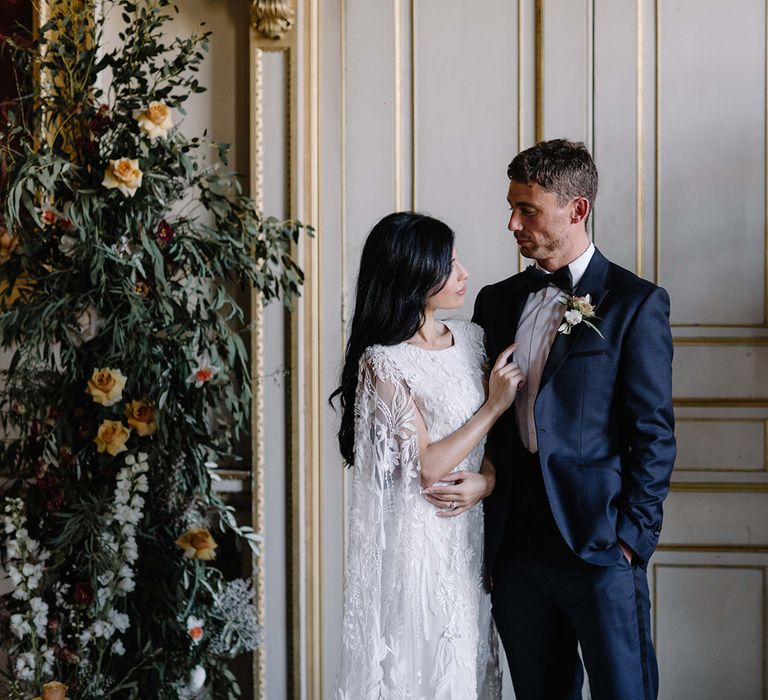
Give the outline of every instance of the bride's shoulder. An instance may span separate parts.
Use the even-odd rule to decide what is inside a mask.
[[[466,338],[470,343],[484,345],[485,334],[483,328],[474,322],[457,319],[452,319],[445,322],[453,333]]]
[[[402,377],[397,350],[399,346],[377,345],[368,346],[364,352],[360,360],[360,371],[366,368],[370,371],[377,377],[385,380],[394,378],[398,379]]]

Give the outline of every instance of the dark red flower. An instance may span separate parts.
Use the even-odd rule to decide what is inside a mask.
[[[75,663],[79,661],[78,655],[70,648],[66,646],[55,647],[57,657],[64,662],[68,662]]]
[[[78,605],[87,606],[93,601],[93,591],[90,582],[86,581],[76,583],[73,595],[74,600]]]
[[[149,295],[151,290],[149,285],[144,281],[140,280],[135,283],[134,292],[139,296],[146,299]]]
[[[98,146],[95,141],[85,136],[75,138],[75,144],[78,151],[85,160],[95,158],[98,152]]]
[[[161,244],[166,245],[173,239],[175,232],[168,222],[163,219],[158,225],[156,235],[157,239]]]
[[[43,459],[39,459],[36,465],[35,472],[38,487],[43,488],[42,481],[47,471],[48,467],[47,463]]]
[[[64,499],[64,495],[63,491],[59,491],[52,495],[46,502],[46,510],[50,513],[58,510],[62,504]]]
[[[48,410],[47,420],[51,420],[55,421],[62,415],[62,411],[57,407],[51,406]]]

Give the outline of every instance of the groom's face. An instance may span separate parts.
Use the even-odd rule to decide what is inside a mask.
[[[510,181],[507,199],[510,207],[510,216],[508,228],[514,235],[521,253],[524,257],[539,260],[557,257],[568,246],[572,230],[571,226],[573,209],[571,202],[561,207],[555,195],[535,183],[525,183]]]

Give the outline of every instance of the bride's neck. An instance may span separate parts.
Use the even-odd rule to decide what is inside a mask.
[[[434,319],[434,310],[427,308],[424,313],[424,322],[417,332],[408,342],[421,346],[430,347],[437,347],[441,345],[441,338],[446,332],[445,325]]]

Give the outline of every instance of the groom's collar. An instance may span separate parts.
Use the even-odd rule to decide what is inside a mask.
[[[576,289],[581,281],[589,265],[596,250],[594,245],[591,241],[586,250],[574,260],[568,264],[572,277],[574,290]],[[548,271],[544,269],[539,264],[537,260],[534,266],[547,274],[552,274]]]

